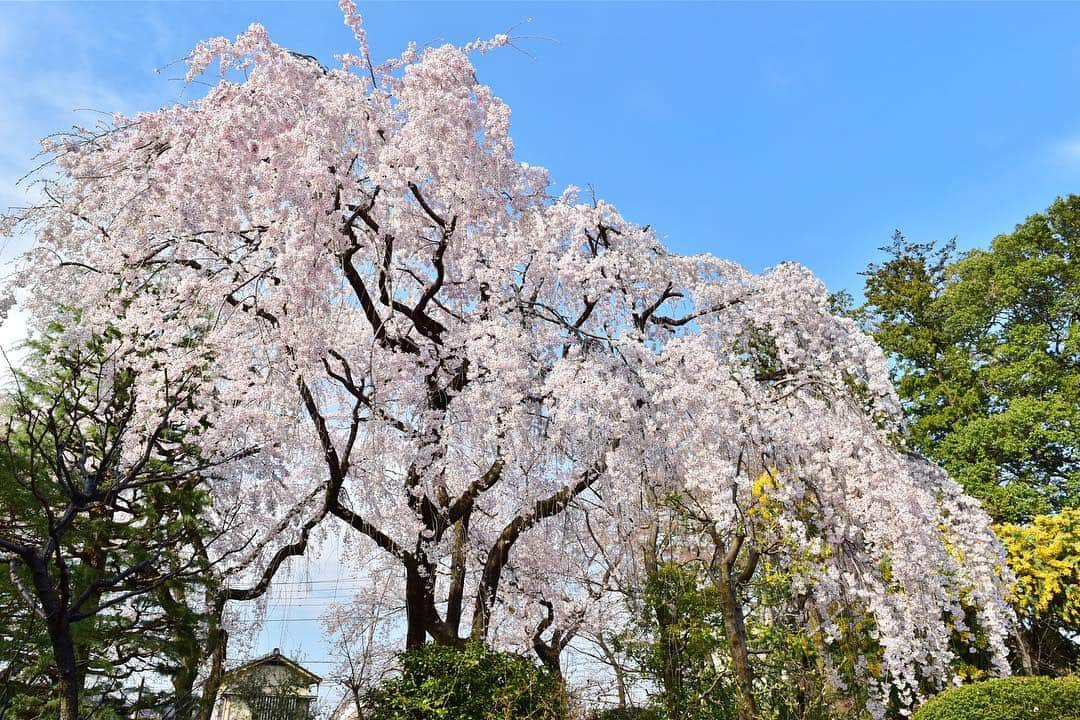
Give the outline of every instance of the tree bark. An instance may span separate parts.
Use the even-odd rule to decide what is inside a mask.
[[[60,709],[59,714],[60,720],[78,720],[79,716],[80,686],[77,659],[70,626],[65,617],[49,618],[48,629],[57,669],[57,691]]]
[[[68,612],[70,603],[66,579],[57,586],[49,572],[48,559],[28,549],[21,558],[29,570],[35,593],[43,614],[57,672],[56,694],[59,701],[59,720],[78,720],[81,688],[78,660]]]
[[[406,587],[405,592],[407,625],[406,642],[406,650],[413,650],[421,647],[426,643],[428,621],[426,604],[424,596],[425,588],[425,583],[419,572],[419,568],[413,562],[406,565]]]
[[[224,666],[228,643],[228,632],[219,625],[220,617],[218,615],[217,621],[213,622],[208,632],[208,643],[207,654],[210,660],[210,669],[204,682],[198,711],[197,720],[210,720],[221,686],[224,673]]]
[[[175,704],[173,720],[190,720],[194,715],[197,709],[194,705],[194,688],[202,653],[197,639],[190,628],[178,628],[176,640],[178,655],[178,666],[171,679]]]
[[[680,667],[679,651],[673,638],[671,629],[675,622],[671,609],[666,603],[664,598],[649,594],[649,601],[658,629],[661,666],[661,684],[663,688],[666,714],[672,720],[679,720],[684,714],[681,701],[683,690],[682,675]],[[659,578],[659,561],[657,553],[659,530],[657,523],[653,521],[647,542],[643,546],[643,558],[647,584],[651,584]]]
[[[729,653],[734,673],[738,715],[739,720],[756,720],[757,710],[753,690],[753,673],[749,660],[743,608],[738,596],[737,580],[728,568],[721,568],[714,584],[719,593],[725,631],[729,646]]]
[[[465,514],[454,524],[454,540],[446,616],[446,623],[448,627],[455,635],[459,633],[462,610],[467,558],[466,549],[469,515]]]

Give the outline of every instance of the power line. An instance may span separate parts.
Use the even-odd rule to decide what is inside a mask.
[[[328,579],[306,580],[285,581],[273,580],[271,583],[271,587],[279,585],[320,584],[326,584],[343,582],[344,583],[359,583],[372,584],[374,579],[358,577],[356,578],[346,578]]]

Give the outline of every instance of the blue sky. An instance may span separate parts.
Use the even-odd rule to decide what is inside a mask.
[[[859,289],[858,273],[897,226],[919,240],[957,235],[962,246],[981,245],[1060,195],[1080,188],[1080,4],[584,4],[580,3],[362,4],[376,58],[391,56],[409,40],[459,42],[515,28],[530,56],[509,49],[476,59],[480,76],[513,108],[513,131],[520,159],[550,168],[557,184],[591,185],[632,219],[658,227],[671,247],[682,252],[712,251],[758,270],[785,259],[808,264],[832,288]],[[0,202],[11,202],[11,184],[31,163],[35,137],[91,117],[72,108],[134,111],[181,99],[180,66],[167,67],[205,36],[236,34],[257,19],[278,42],[331,62],[333,53],[351,49],[351,37],[334,3],[0,5],[0,138]]]
[[[513,131],[520,160],[550,168],[557,185],[591,185],[629,218],[658,228],[675,251],[716,253],[758,270],[785,259],[805,262],[833,289],[859,290],[861,270],[897,227],[919,240],[957,236],[962,247],[981,245],[1062,194],[1080,190],[1080,4],[724,4],[442,3],[438,4],[361,4],[376,59],[396,54],[408,42],[462,42],[515,28],[523,53],[509,49],[476,59],[479,75],[513,108]],[[0,4],[0,206],[20,201],[13,182],[32,166],[36,138],[94,115],[74,108],[134,112],[181,99],[180,65],[168,66],[206,36],[239,34],[251,21],[262,21],[277,42],[332,63],[333,53],[354,49],[334,2],[295,4]],[[260,649],[297,647],[314,632],[314,624],[296,623],[264,632]],[[293,606],[294,617],[318,614]]]

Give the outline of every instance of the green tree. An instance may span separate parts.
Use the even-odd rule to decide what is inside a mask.
[[[852,311],[849,296],[833,298],[871,332],[892,361],[893,377],[909,423],[909,439],[918,450],[940,462],[992,514],[1009,549],[1009,563],[1018,579],[1015,601],[1027,654],[1041,672],[1065,672],[1080,658],[1074,601],[1069,594],[1077,555],[1074,508],[1080,505],[1080,268],[1076,261],[1080,247],[1080,195],[1057,199],[1045,212],[1030,216],[1012,232],[995,237],[988,248],[959,253],[951,240],[943,244],[911,242],[897,231],[882,263],[870,264],[865,273],[865,304]]]
[[[1012,232],[995,237],[989,248],[957,253],[954,244],[914,243],[897,233],[886,251],[888,260],[868,266],[865,274],[865,303],[855,312],[892,360],[896,385],[910,422],[911,439],[918,450],[940,461],[970,494],[980,499],[996,521],[1016,523],[1080,504],[1080,267],[1075,260],[1080,249],[1080,196],[1056,200],[1046,212],[1030,216]]]
[[[139,674],[173,668],[173,633],[162,624],[161,596],[195,583],[199,568],[185,548],[208,531],[201,520],[207,498],[203,488],[204,473],[210,468],[187,443],[192,430],[175,419],[173,414],[189,405],[195,378],[179,379],[166,387],[168,409],[148,428],[138,420],[139,386],[122,358],[109,355],[102,337],[80,350],[61,348],[48,337],[31,345],[31,356],[4,400],[0,435],[0,564],[3,568],[0,601],[14,619],[0,639],[1,671],[14,675],[4,702],[12,716],[49,716],[72,720],[107,706],[130,705],[123,691]]]

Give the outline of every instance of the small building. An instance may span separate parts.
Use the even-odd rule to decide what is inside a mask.
[[[321,678],[294,661],[281,654],[276,647],[271,653],[229,670],[224,674],[220,691],[211,720],[307,720],[312,717],[312,707]]]

